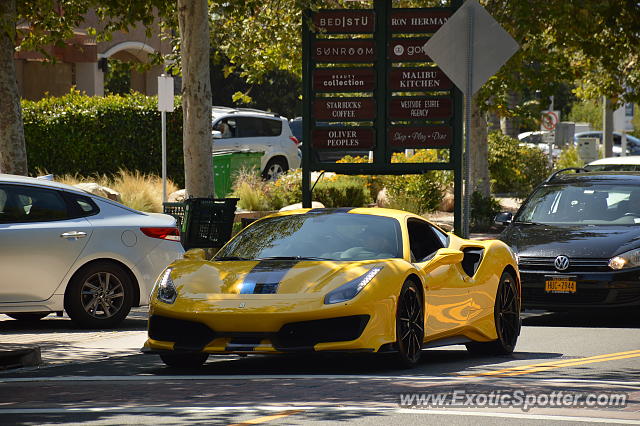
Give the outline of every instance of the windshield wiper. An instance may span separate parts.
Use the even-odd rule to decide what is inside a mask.
[[[270,256],[268,257],[264,257],[258,258],[255,260],[330,260],[330,259],[318,257],[298,256]]]
[[[538,225],[541,223],[529,221],[514,221],[513,223],[528,225]]]
[[[244,261],[255,260],[249,258],[234,256],[223,256],[219,257],[216,257],[211,260],[215,261]]]

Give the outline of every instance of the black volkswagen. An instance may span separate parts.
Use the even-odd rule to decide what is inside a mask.
[[[517,254],[523,288],[523,304],[525,308],[554,310],[631,307],[640,305],[640,172],[586,172],[581,169],[565,169],[553,174],[528,197],[514,217],[502,212],[495,221],[508,225],[500,236]]]

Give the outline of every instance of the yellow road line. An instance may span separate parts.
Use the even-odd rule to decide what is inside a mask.
[[[628,358],[640,357],[640,350],[632,350],[623,352],[599,355],[590,357],[548,362],[514,367],[498,370],[468,375],[461,375],[464,377],[499,376],[511,376],[534,373],[539,371],[543,371],[570,366],[609,361]]]
[[[277,413],[271,415],[262,417],[245,421],[240,423],[232,424],[228,426],[238,426],[251,425],[263,423],[285,417],[302,412],[304,410],[289,410]]]

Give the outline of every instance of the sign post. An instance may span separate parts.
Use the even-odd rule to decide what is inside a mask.
[[[547,142],[548,148],[548,157],[549,167],[553,169],[553,145],[555,141],[555,135],[558,124],[560,120],[560,110],[543,110],[541,117],[541,125],[540,130],[548,133],[543,133],[543,140]],[[552,106],[553,104],[553,98],[552,100]]]
[[[163,197],[163,202],[167,202],[167,158],[166,135],[166,112],[174,112],[174,91],[173,78],[164,74],[160,75],[158,78],[158,109],[161,113],[162,139],[162,175]]]
[[[467,0],[428,41],[424,47],[424,53],[434,60],[453,83],[465,93],[465,114],[466,118],[464,159],[465,169],[464,217],[462,233],[462,237],[468,237],[469,231],[471,185],[470,172],[470,161],[471,99],[473,94],[520,48],[515,41],[476,0]]]
[[[391,0],[373,1],[373,8],[307,11],[304,19],[303,42],[303,159],[302,163],[303,207],[311,207],[311,171],[326,171],[344,174],[385,175],[421,174],[434,170],[452,170],[454,174],[455,211],[454,226],[457,233],[461,233],[461,199],[462,101],[460,92],[446,75],[424,51],[423,45],[454,13],[458,0],[453,0],[455,7],[425,8],[393,8]],[[392,163],[392,155],[414,149],[445,149],[450,151],[443,161],[429,163]],[[342,163],[323,161],[327,152],[358,156],[369,154],[368,162]]]

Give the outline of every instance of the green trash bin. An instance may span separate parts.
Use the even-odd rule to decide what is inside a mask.
[[[226,150],[222,151],[213,151],[212,162],[214,178],[214,184],[215,196],[218,198],[224,198],[231,192],[235,179],[239,171],[244,170],[248,171],[252,170],[258,175],[261,170],[261,159],[264,154],[263,152],[246,150]]]

